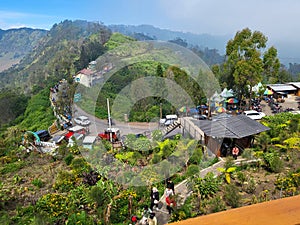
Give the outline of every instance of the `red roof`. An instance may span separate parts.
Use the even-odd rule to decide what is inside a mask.
[[[91,75],[93,74],[93,71],[89,69],[82,69],[81,72],[80,70],[78,74]]]

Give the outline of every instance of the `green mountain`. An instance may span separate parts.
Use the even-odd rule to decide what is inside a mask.
[[[36,89],[42,89],[50,83],[69,76],[76,73],[79,70],[86,67],[90,61],[94,60],[103,53],[104,49],[103,45],[109,38],[111,33],[103,24],[78,20],[75,21],[66,20],[58,24],[54,24],[52,28],[42,37],[38,40],[39,44],[16,65],[9,69],[0,73],[0,89],[7,88],[12,88],[20,87],[22,91],[26,93],[34,91]]]
[[[26,28],[20,28],[18,29],[0,30],[0,72],[10,67],[14,64],[18,63],[23,57],[34,49],[38,45],[41,38],[47,34],[46,30]]]
[[[191,45],[199,45],[202,49],[206,48],[217,49],[222,55],[225,51],[225,47],[227,40],[231,38],[230,36],[219,36],[207,34],[196,34],[188,32],[173,31],[171,30],[158,28],[151,25],[140,25],[136,26],[132,25],[110,25],[109,28],[114,32],[119,32],[123,34],[131,36],[135,34],[142,34],[154,39],[165,41],[174,40],[172,39],[180,38],[184,39]]]
[[[156,40],[167,41],[175,43],[191,49],[193,51],[205,61],[208,65],[219,64],[224,61],[224,57],[221,55],[225,53],[226,42],[231,38],[228,36],[219,36],[207,34],[196,34],[188,32],[173,31],[171,30],[158,28],[151,25],[140,25],[136,26],[132,25],[109,25],[108,27],[114,32],[118,32],[128,36],[130,36],[138,40]]]

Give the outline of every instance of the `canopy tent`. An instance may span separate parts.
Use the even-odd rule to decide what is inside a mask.
[[[267,89],[264,91],[264,95],[273,95],[273,91],[269,89]]]
[[[187,112],[187,108],[188,107],[184,106],[182,107],[177,111],[184,113],[182,112]]]
[[[263,89],[263,86],[261,82],[259,82],[259,83],[252,87],[252,92],[258,93],[259,92],[262,87]],[[250,87],[248,84],[249,88],[250,90]]]
[[[238,99],[234,98],[229,98],[229,99],[225,101],[230,104],[235,104],[239,102]]]
[[[221,113],[226,112],[226,109],[224,107],[220,106],[218,107],[216,107],[216,112]]]
[[[228,90],[227,88],[223,88],[225,89],[221,92],[220,96],[224,97],[225,98],[229,98],[234,96],[233,91],[232,89]]]
[[[191,114],[195,114],[199,113],[199,110],[195,108],[191,108],[187,111]]]

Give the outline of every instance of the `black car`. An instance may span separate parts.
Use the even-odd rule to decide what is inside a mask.
[[[51,139],[51,136],[47,130],[39,130],[34,133],[37,134],[39,137],[41,141],[47,141]]]

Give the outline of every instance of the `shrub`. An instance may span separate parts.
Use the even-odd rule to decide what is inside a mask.
[[[71,163],[74,158],[75,157],[71,154],[68,154],[64,159],[65,163],[68,165],[72,164]]]
[[[43,212],[47,213],[50,217],[54,217],[55,218],[65,215],[67,215],[67,211],[66,210],[68,202],[68,198],[60,194],[54,193],[50,193],[52,194],[47,194],[41,197],[38,201],[35,207],[38,212]]]
[[[241,196],[240,196],[238,187],[232,184],[229,184],[225,186],[225,192],[224,196],[227,204],[234,208],[236,208],[240,206],[241,200]]]
[[[220,182],[218,178],[215,178],[213,173],[210,172],[206,174],[207,175],[203,178],[199,177],[192,180],[193,184],[193,189],[194,189],[196,193],[200,193],[202,199],[208,198],[209,197],[216,193],[219,189]]]
[[[272,152],[265,153],[263,156],[267,167],[270,171],[277,173],[281,172],[282,171],[284,166],[282,161],[276,152],[272,151]]]
[[[254,178],[251,177],[246,184],[244,188],[247,193],[250,194],[254,194],[256,189],[256,183],[254,179]]]
[[[63,171],[63,170],[59,172],[56,178],[55,184],[53,186],[54,189],[63,192],[67,192],[71,190],[74,186],[75,182],[75,177],[73,173],[67,171]]]
[[[37,179],[34,179],[31,183],[35,186],[39,188],[42,188],[44,186],[44,182],[40,179],[36,178]]]
[[[93,219],[87,215],[85,211],[81,211],[80,213],[75,213],[68,217],[67,222],[66,220],[66,225],[91,225],[96,224],[93,221]]]
[[[203,156],[202,149],[200,148],[196,148],[193,153],[189,160],[190,165],[191,164],[194,164],[199,165],[201,162]]]
[[[199,173],[199,167],[196,165],[190,165],[187,170],[186,175],[188,177]]]
[[[239,170],[236,174],[236,176],[239,182],[242,184],[247,180],[247,178],[244,172],[240,171]]]
[[[89,164],[88,164],[84,158],[74,158],[72,161],[71,166],[75,174],[79,176],[82,176],[82,173],[85,172],[90,172],[91,168]]]
[[[18,171],[26,165],[26,163],[22,161],[18,161],[16,162],[5,164],[3,168],[1,168],[0,173],[3,174],[14,172]]]
[[[209,201],[210,209],[213,213],[214,213],[222,211],[224,211],[226,208],[225,202],[223,200],[221,196],[217,196],[213,198]]]
[[[162,159],[161,155],[156,153],[154,153],[152,158],[151,163],[154,164],[159,163]]]

